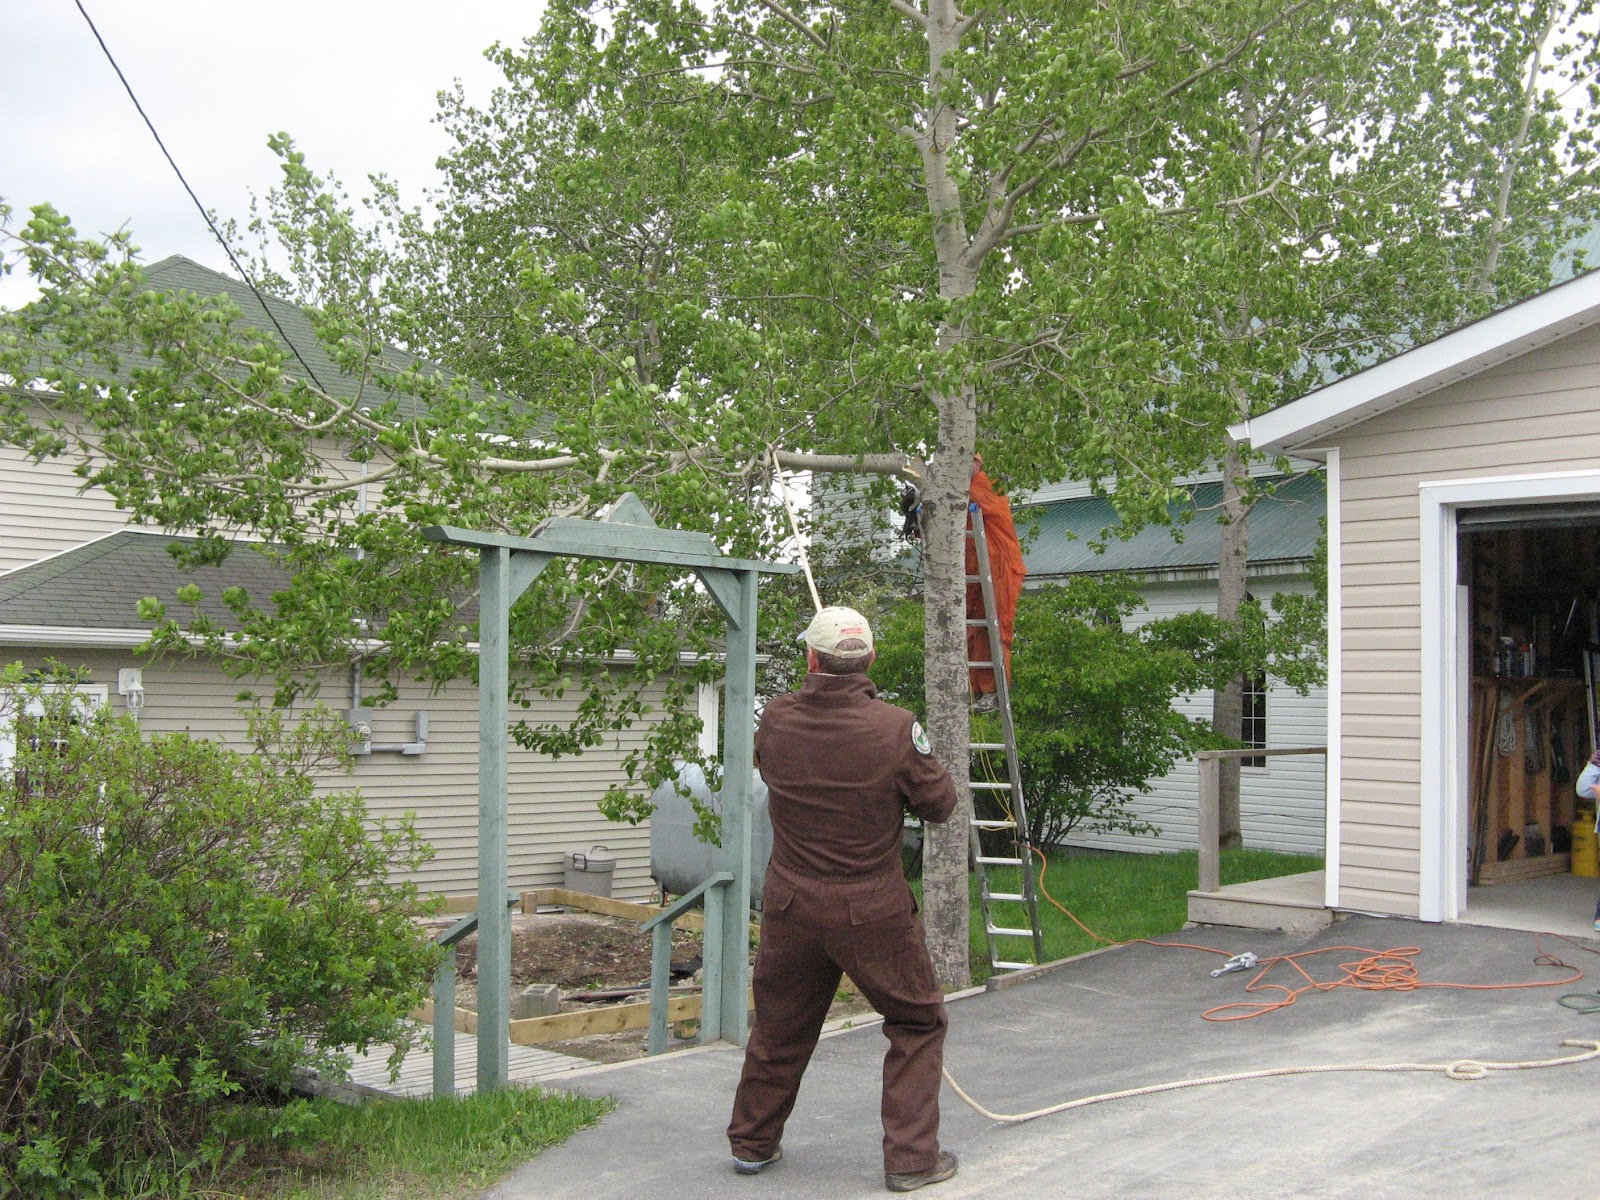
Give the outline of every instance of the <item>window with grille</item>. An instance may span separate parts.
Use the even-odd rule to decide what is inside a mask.
[[[1242,700],[1241,740],[1244,747],[1255,749],[1267,749],[1267,680],[1264,673],[1245,677]],[[1265,755],[1241,758],[1241,767],[1265,768],[1267,761]]]
[[[15,756],[19,745],[34,749],[42,748],[46,742],[53,742],[59,749],[65,746],[65,736],[62,730],[50,728],[38,701],[26,705],[22,711],[8,716],[0,714],[0,769],[7,769]],[[44,689],[51,692],[66,690],[73,692],[74,722],[107,703],[108,689],[106,685],[87,684],[64,688],[52,685]]]

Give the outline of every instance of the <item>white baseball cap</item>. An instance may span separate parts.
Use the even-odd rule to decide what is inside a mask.
[[[855,609],[841,606],[832,606],[820,609],[799,639],[816,651],[842,659],[852,660],[868,656],[873,652],[873,636],[867,619]],[[844,650],[836,649],[841,641],[858,640],[864,643],[864,648]]]

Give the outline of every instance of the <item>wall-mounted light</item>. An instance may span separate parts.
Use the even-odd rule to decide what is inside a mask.
[[[123,697],[126,709],[136,720],[145,705],[145,693],[142,681],[142,670],[138,668],[123,668],[118,671],[117,692]]]

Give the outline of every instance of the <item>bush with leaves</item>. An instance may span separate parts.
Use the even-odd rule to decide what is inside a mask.
[[[0,676],[0,1068],[0,1194],[71,1196],[177,1186],[224,1153],[223,1122],[231,1102],[287,1086],[297,1068],[339,1073],[349,1062],[334,1047],[408,1041],[403,1015],[422,1000],[436,952],[414,921],[415,885],[388,882],[390,866],[415,867],[428,853],[408,823],[371,823],[356,793],[316,794],[310,769],[341,746],[312,725],[286,729],[276,715],[255,724],[259,753],[245,756],[208,741],[175,734],[144,738],[133,720],[87,710],[62,673],[32,680],[14,665]]]
[[[1011,698],[1032,844],[1049,847],[1078,830],[1152,834],[1158,831],[1129,811],[1129,796],[1150,792],[1150,782],[1198,750],[1221,745],[1207,723],[1188,718],[1172,708],[1174,699],[1210,685],[1219,656],[1233,658],[1237,650],[1225,642],[1214,616],[1188,613],[1125,630],[1124,620],[1144,603],[1134,582],[1112,576],[1086,577],[1024,594],[1018,607]],[[889,612],[878,630],[874,680],[900,703],[921,709],[923,694],[921,609],[908,603]],[[983,740],[1000,740],[996,727]],[[981,795],[974,800],[980,806],[994,801]]]

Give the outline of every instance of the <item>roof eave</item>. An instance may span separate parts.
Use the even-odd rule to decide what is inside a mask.
[[[151,630],[15,624],[0,624],[0,646],[49,647],[101,649],[132,649],[144,646],[149,642]],[[681,666],[691,666],[703,661],[723,661],[726,656],[721,651],[702,654],[689,651],[679,651],[678,661]],[[638,663],[637,652],[621,649],[604,657],[603,661],[611,665],[627,666]],[[757,664],[770,662],[770,655],[757,654]],[[478,642],[469,642],[466,649],[477,654]],[[192,643],[198,648],[204,643],[191,638]]]

